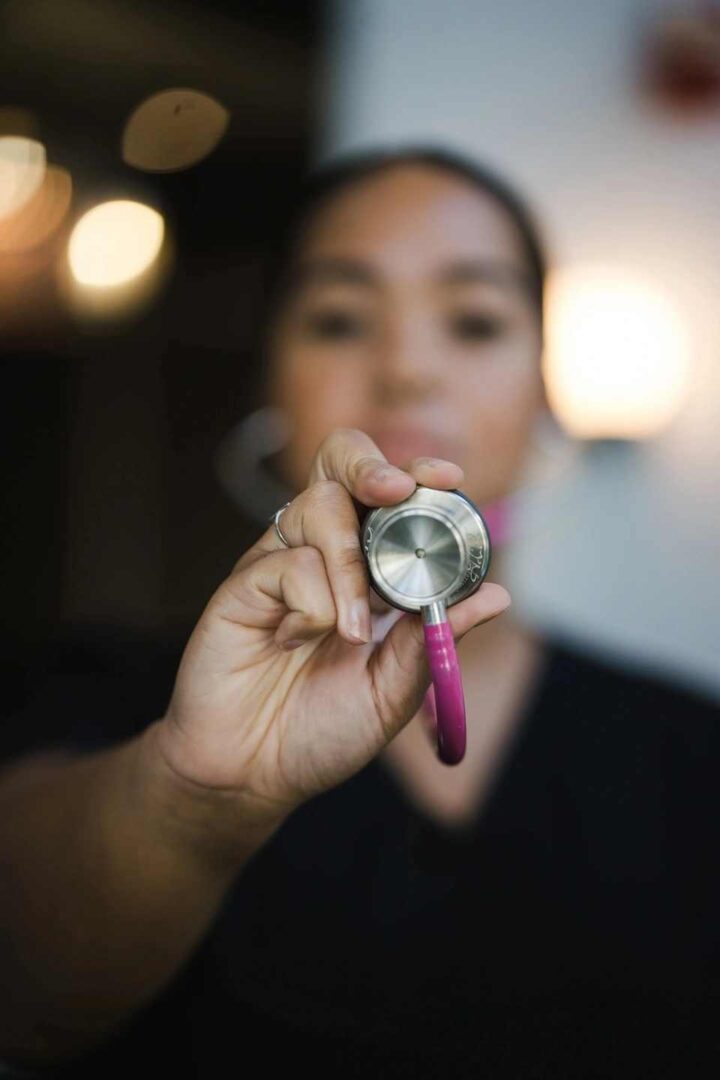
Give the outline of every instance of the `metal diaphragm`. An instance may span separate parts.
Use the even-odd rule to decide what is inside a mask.
[[[418,485],[412,495],[401,503],[371,510],[364,519],[361,530],[361,545],[367,563],[371,586],[391,606],[410,612],[419,612],[429,605],[442,603],[447,607],[464,599],[479,588],[489,569],[491,550],[489,532],[480,512],[468,497],[458,490],[440,490]]]

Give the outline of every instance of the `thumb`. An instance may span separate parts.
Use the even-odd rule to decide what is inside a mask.
[[[422,615],[406,613],[395,622],[381,645],[370,658],[369,671],[373,686],[373,696],[387,740],[391,740],[418,711],[431,681],[426,652]],[[448,609],[448,617],[455,642],[459,641],[473,627],[489,621],[510,607],[511,599],[509,592],[498,584],[485,582],[476,593]]]

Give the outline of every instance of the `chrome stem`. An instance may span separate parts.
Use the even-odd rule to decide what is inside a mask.
[[[434,601],[429,604],[422,607],[422,613],[423,623],[427,625],[435,625],[443,623],[447,621],[447,610],[443,601]]]

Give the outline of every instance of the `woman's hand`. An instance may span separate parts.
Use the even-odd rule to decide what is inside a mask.
[[[156,730],[156,742],[164,761],[181,783],[235,805],[245,821],[281,820],[302,801],[343,781],[369,762],[418,712],[429,683],[421,615],[401,612],[382,642],[371,642],[370,589],[360,543],[356,502],[367,507],[396,504],[409,496],[418,482],[430,487],[452,489],[462,482],[462,469],[450,462],[418,457],[403,471],[390,465],[370,437],[356,429],[337,429],[321,444],[313,463],[307,487],[284,511],[280,525],[291,547],[283,546],[272,524],[212,596],[189,640],[181,662],[168,711]],[[476,593],[449,609],[449,619],[457,641],[472,627],[499,615],[510,603],[509,593],[498,584],[484,583]]]

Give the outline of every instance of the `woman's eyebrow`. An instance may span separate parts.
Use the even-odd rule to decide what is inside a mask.
[[[443,266],[436,278],[443,284],[461,284],[486,283],[527,289],[530,276],[516,264],[500,260],[472,259],[459,259]]]
[[[366,263],[356,260],[340,257],[324,257],[298,263],[295,268],[293,276],[295,283],[299,285],[318,284],[333,284],[342,283],[357,284],[369,287],[377,287],[380,283],[379,275]]]
[[[360,285],[367,288],[379,288],[382,284],[381,275],[365,261],[339,256],[325,256],[298,262],[291,273],[293,286],[345,284]],[[485,283],[526,290],[529,284],[529,275],[515,263],[498,259],[464,258],[448,262],[433,276],[442,285]]]

